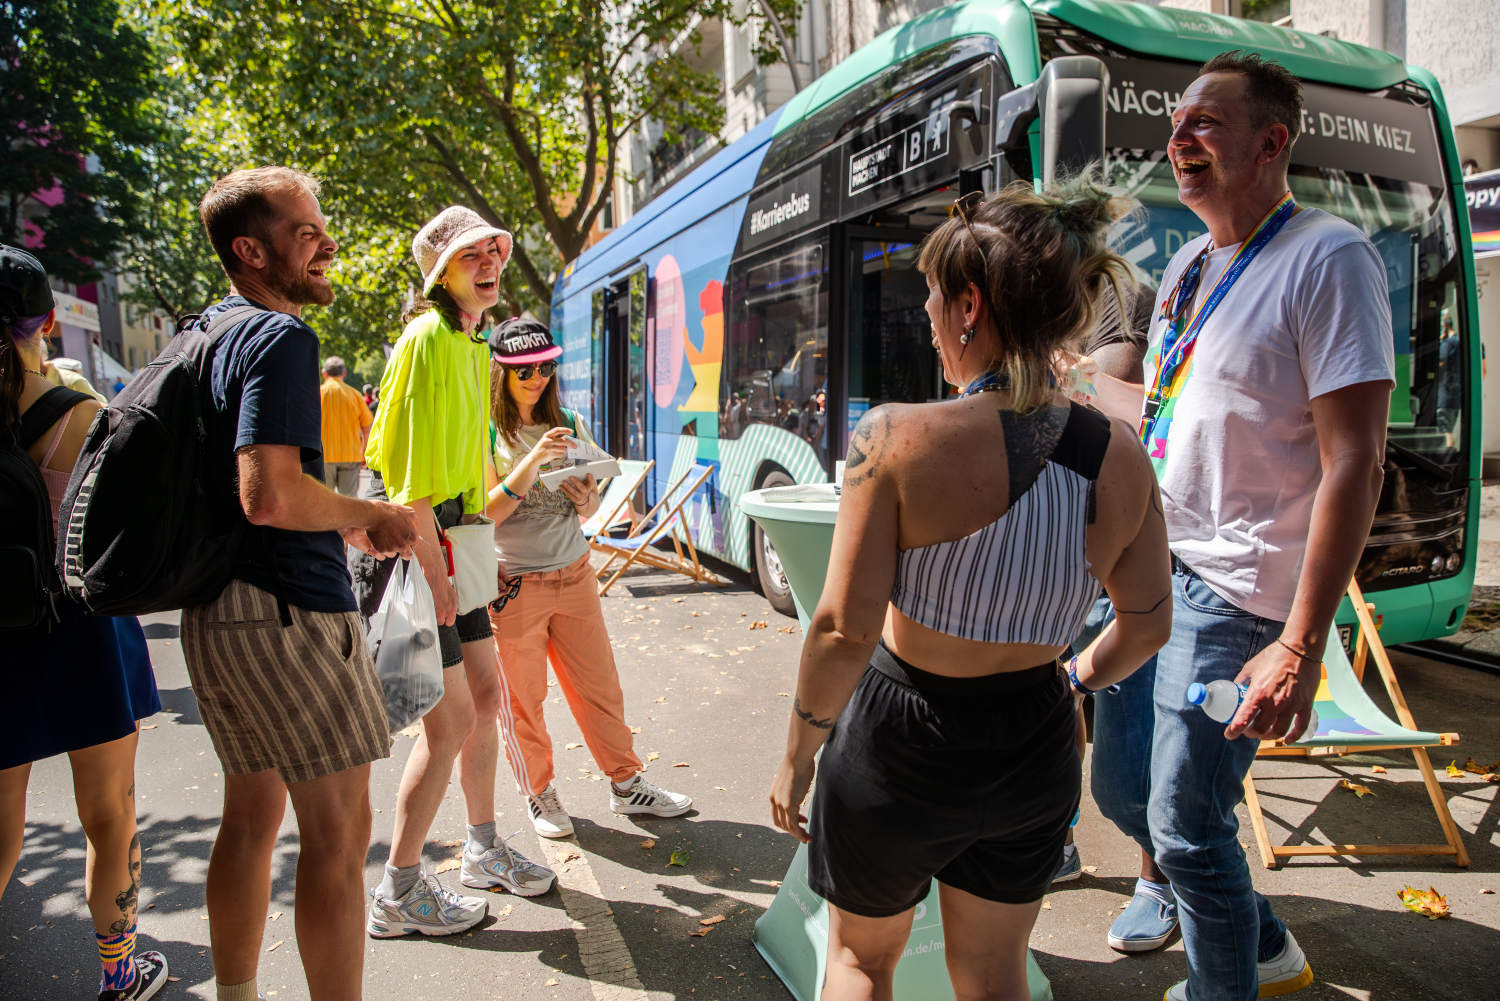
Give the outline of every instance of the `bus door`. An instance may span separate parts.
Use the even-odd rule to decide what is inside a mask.
[[[940,362],[932,343],[931,325],[924,306],[929,294],[925,278],[915,267],[925,232],[914,228],[846,226],[844,230],[845,261],[844,274],[844,397],[846,417],[838,453],[842,458],[854,427],[867,411],[888,402],[922,403],[943,399],[946,393]]]
[[[604,293],[603,324],[604,417],[601,444],[613,455],[629,459],[647,459],[646,437],[652,422],[651,409],[648,405],[645,372],[646,322],[648,277],[643,267],[607,287]]]

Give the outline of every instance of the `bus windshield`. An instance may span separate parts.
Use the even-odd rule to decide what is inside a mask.
[[[1386,264],[1396,361],[1396,386],[1390,403],[1389,441],[1444,464],[1460,461],[1466,358],[1458,331],[1458,237],[1449,192],[1423,183],[1293,163],[1288,184],[1299,205],[1318,208],[1345,219],[1368,235]],[[1109,179],[1138,198],[1147,210],[1143,218],[1128,220],[1114,233],[1118,246],[1153,286],[1158,285],[1169,259],[1182,245],[1205,232],[1201,221],[1178,201],[1176,184],[1164,150],[1116,150],[1108,163]]]

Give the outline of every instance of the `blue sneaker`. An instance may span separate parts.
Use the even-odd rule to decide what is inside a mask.
[[[1176,904],[1164,904],[1155,898],[1138,892],[1133,897],[1127,909],[1115,921],[1108,932],[1108,943],[1111,948],[1124,952],[1140,952],[1151,951],[1161,947],[1170,937],[1178,923]]]
[[[1075,845],[1074,850],[1070,853],[1065,852],[1063,860],[1052,882],[1055,883],[1068,881],[1079,878],[1082,873],[1081,856]]]

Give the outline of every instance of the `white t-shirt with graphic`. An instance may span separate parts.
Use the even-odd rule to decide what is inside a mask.
[[[1167,429],[1164,466],[1159,475],[1171,550],[1225,599],[1256,615],[1284,622],[1289,617],[1302,565],[1315,493],[1321,480],[1321,464],[1310,405],[1311,399],[1356,383],[1394,379],[1394,346],[1385,267],[1373,243],[1354,225],[1318,209],[1306,208],[1295,214],[1250,263],[1202,327],[1188,377]],[[1161,306],[1210,239],[1206,235],[1180,248],[1163,275],[1144,365],[1146,387],[1153,387],[1161,341],[1167,326]],[[1205,264],[1194,309],[1204,299],[1238,247],[1214,250]]]

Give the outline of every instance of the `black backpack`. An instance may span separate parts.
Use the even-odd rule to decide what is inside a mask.
[[[209,376],[214,348],[222,333],[263,310],[245,304],[219,313],[203,330],[197,314],[183,318],[171,343],[96,417],[70,479],[59,515],[57,570],[67,595],[98,615],[133,616],[202,604],[215,600],[228,583],[234,562],[251,528],[235,498],[234,485],[213,474],[208,460],[205,415],[211,411]]]
[[[61,386],[44,393],[22,416],[10,433],[0,434],[0,630],[30,629],[56,617],[55,603],[62,587],[50,558],[54,545],[50,498],[38,467],[26,451],[74,405],[93,398]]]

